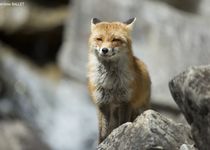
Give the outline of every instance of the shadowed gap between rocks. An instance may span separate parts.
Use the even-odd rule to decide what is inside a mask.
[[[166,3],[180,10],[185,11],[191,13],[198,13],[200,2],[201,4],[201,0],[159,0],[157,1],[161,1]]]
[[[5,31],[0,31],[0,40],[13,47],[17,52],[22,54],[26,56],[32,60],[32,61],[41,66],[50,63],[55,63],[56,61],[56,57],[62,43],[63,39],[63,33],[64,27],[65,26],[61,25],[49,30],[34,32],[21,31],[23,30],[10,34],[3,32]]]

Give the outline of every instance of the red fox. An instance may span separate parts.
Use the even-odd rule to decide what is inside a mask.
[[[96,18],[91,19],[91,32],[89,40],[89,51],[88,74],[88,85],[89,91],[93,101],[96,105],[98,109],[99,127],[99,143],[101,143],[111,132],[114,129],[126,122],[132,121],[139,115],[140,111],[147,109],[149,106],[150,101],[151,83],[149,74],[145,65],[142,61],[133,56],[131,39],[131,35],[132,27],[136,19],[137,18],[132,18],[125,22],[103,22]]]

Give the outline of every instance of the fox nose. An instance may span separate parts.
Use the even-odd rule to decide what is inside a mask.
[[[103,54],[106,54],[108,52],[108,48],[103,48],[102,50]]]

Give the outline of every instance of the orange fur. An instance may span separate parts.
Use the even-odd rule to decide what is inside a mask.
[[[125,122],[129,121],[133,121],[138,114],[139,109],[145,110],[149,107],[150,95],[151,88],[150,90],[151,83],[150,79],[149,74],[145,65],[142,61],[134,57],[133,55],[131,43],[131,36],[132,24],[126,24],[119,22],[114,22],[110,23],[106,22],[101,22],[96,24],[92,23],[91,28],[91,34],[89,40],[89,53],[88,76],[88,88],[93,101],[98,108],[99,118],[99,142],[101,142],[112,130],[120,125]],[[119,86],[114,87],[115,82],[111,82],[111,86],[107,83],[102,83],[106,85],[104,87],[96,81],[101,76],[94,75],[98,73],[97,65],[101,65],[102,61],[100,61],[100,56],[96,56],[95,49],[98,49],[99,52],[102,47],[113,49],[117,47],[119,51],[114,57],[104,58],[111,62],[114,60],[122,59],[121,56],[126,58],[121,62],[127,69],[126,71],[122,66],[117,66],[122,73],[119,73],[119,81],[115,81],[120,84],[118,85],[126,86],[125,100],[121,100],[119,95],[114,95],[114,92],[110,94],[110,101],[105,103],[101,102],[98,98],[96,93],[100,86],[106,90],[112,89],[118,91],[118,89],[113,89]],[[115,63],[109,63],[114,65],[119,61],[115,61]],[[118,115],[116,118],[116,108]],[[126,117],[122,116],[126,114]],[[106,73],[109,74],[109,72]],[[109,80],[106,81],[109,82]]]

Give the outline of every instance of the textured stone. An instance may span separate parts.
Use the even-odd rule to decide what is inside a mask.
[[[55,81],[51,79],[38,68],[21,57],[11,52],[11,48],[9,48],[4,45],[0,45],[0,80],[2,80],[5,91],[4,94],[4,99],[0,98],[0,105],[3,106],[1,102],[4,100],[10,100],[15,107],[12,108],[19,117],[33,125],[33,127],[38,129],[42,134],[42,139],[52,147],[52,149],[59,150],[92,150],[95,146],[97,138],[97,121],[95,108],[88,98],[87,88],[86,85],[80,83],[73,80],[68,80],[64,78],[60,78]],[[11,107],[8,108],[5,114],[5,108],[0,108],[0,113],[7,115]]]
[[[116,129],[99,145],[97,149],[100,150],[154,150],[179,150],[182,144],[193,144],[193,141],[191,139],[190,128],[185,126],[181,124],[177,124],[171,120],[166,118],[160,114],[152,110],[147,110],[149,111],[146,111],[141,115],[132,123],[126,123]]]
[[[63,6],[49,7],[37,5],[35,2],[30,2],[33,0],[29,0],[23,1],[17,0],[12,1],[10,0],[4,0],[0,2],[0,40],[16,49],[18,52],[23,54],[27,56],[39,65],[45,65],[49,63],[55,62],[57,53],[61,45],[63,38],[64,22],[67,17],[68,13],[68,6]],[[16,4],[19,1],[22,6],[2,6],[5,4]],[[55,1],[49,1],[49,5]]]
[[[25,125],[25,123],[17,120],[13,121],[8,121],[4,120],[3,122],[1,119],[0,124],[0,133],[1,131],[0,138],[0,149],[3,150],[50,150],[50,148],[40,140],[40,138],[35,132]]]
[[[182,1],[178,0],[159,0],[165,2],[175,7],[176,8],[180,9],[180,10],[193,13],[197,13],[199,9],[199,4],[204,0],[180,0]]]
[[[29,0],[25,2],[23,1],[15,0],[11,2],[10,0],[5,0],[1,3],[0,16],[1,14],[0,21],[0,31],[4,31],[7,33],[11,33],[19,31],[24,31],[33,32],[47,30],[51,29],[62,24],[68,15],[67,6],[61,6],[52,8],[42,7],[38,5],[36,5]],[[12,2],[14,3],[18,3],[22,6],[3,6],[1,5],[7,4],[12,5]]]
[[[199,0],[201,1],[199,7],[199,14],[203,16],[206,16],[206,19],[209,20],[210,18],[209,19],[210,15],[210,1],[208,0]]]
[[[195,150],[197,149],[193,146],[195,145],[192,145],[182,144],[180,148],[180,150]]]
[[[182,73],[178,75],[170,81],[169,86],[173,97],[180,108],[181,110],[184,114],[188,122],[191,126],[194,139],[197,145],[198,149],[205,150],[209,150],[210,148],[210,65],[207,66],[193,67],[192,67]]]

